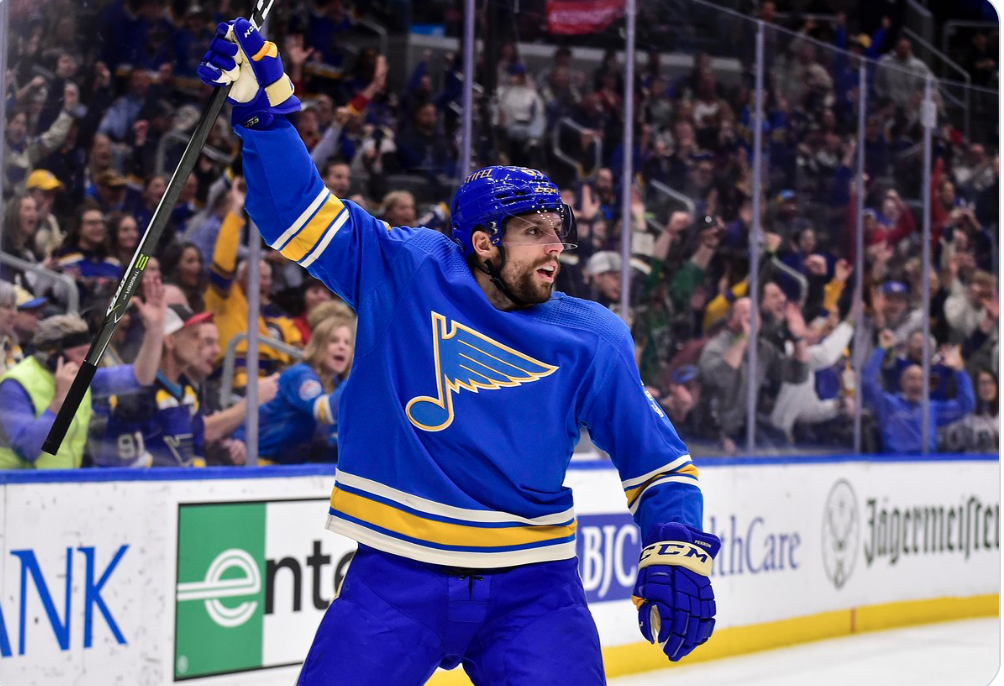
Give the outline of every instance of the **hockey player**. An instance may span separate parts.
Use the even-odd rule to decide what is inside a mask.
[[[488,167],[469,175],[453,200],[453,241],[433,230],[390,226],[328,192],[287,116],[301,107],[275,49],[243,18],[221,25],[198,72],[206,84],[231,84],[232,121],[242,141],[248,210],[268,243],[336,291],[359,314],[355,361],[339,406],[339,462],[326,526],[359,542],[358,551],[338,595],[323,618],[300,675],[299,685],[362,684],[422,685],[436,669],[462,665],[476,685],[604,684],[599,640],[577,573],[572,493],[562,482],[582,425],[611,456],[644,542],[634,594],[641,632],[676,662],[708,639],[714,626],[715,604],[708,574],[721,541],[701,529],[703,504],[695,467],[675,430],[641,384],[628,327],[601,306],[553,292],[559,254],[576,242],[573,215],[545,174],[520,167]]]

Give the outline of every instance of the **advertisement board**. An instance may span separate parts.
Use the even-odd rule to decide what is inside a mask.
[[[292,684],[322,616],[346,570],[355,543],[323,529],[332,475],[315,466],[291,469],[266,468],[253,472],[208,470],[197,480],[191,472],[167,470],[126,473],[77,472],[75,482],[59,482],[51,475],[5,475],[0,482],[0,682],[8,686],[55,684]],[[754,628],[761,646],[786,621],[808,622],[840,612],[882,607],[887,624],[938,618],[926,605],[947,597],[967,601],[948,604],[956,614],[995,608],[1000,585],[1000,473],[997,459],[874,462],[810,459],[710,461],[700,466],[707,528],[723,540],[711,573],[718,602],[718,642],[701,650],[738,651],[728,634]],[[644,650],[631,597],[641,537],[626,509],[618,475],[608,466],[580,462],[570,470],[565,484],[574,491],[578,521],[577,550],[582,580],[610,667],[625,651]]]

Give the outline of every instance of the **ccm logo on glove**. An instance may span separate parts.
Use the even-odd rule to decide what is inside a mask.
[[[703,550],[698,546],[702,544],[711,547],[702,541],[698,541],[694,543],[669,541],[663,541],[645,547],[640,554],[639,569],[654,565],[675,565],[689,569],[704,576],[710,576],[712,567],[712,554]]]

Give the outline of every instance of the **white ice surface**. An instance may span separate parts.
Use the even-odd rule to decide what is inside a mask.
[[[1000,665],[1001,647],[999,618],[982,618],[867,633],[762,652],[611,680],[611,686],[985,686],[994,680],[995,686],[1004,685],[1004,677],[995,677]]]

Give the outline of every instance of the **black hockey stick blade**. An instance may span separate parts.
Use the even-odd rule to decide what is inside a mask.
[[[193,170],[203,147],[225,103],[231,87],[229,85],[215,90],[194,131],[162,198],[155,211],[113,297],[96,335],[42,446],[43,451],[53,456],[57,453],[109,343],[123,315],[168,222],[188,177]],[[262,26],[275,0],[256,0],[250,21],[257,29]]]

